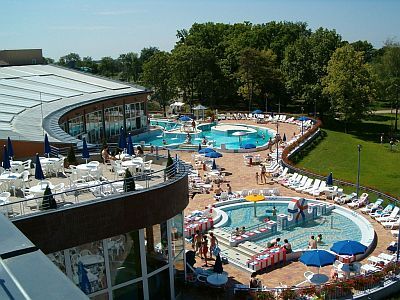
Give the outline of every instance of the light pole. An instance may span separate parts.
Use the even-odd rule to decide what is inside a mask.
[[[276,141],[277,148],[276,151],[277,151],[276,158],[277,164],[279,161],[279,138],[278,140],[279,136],[279,122],[277,119],[277,126]]]
[[[359,143],[357,146],[358,150],[358,167],[357,178],[357,182],[356,189],[357,199],[359,198],[359,194],[360,178],[360,160],[361,154],[360,156],[362,147]]]

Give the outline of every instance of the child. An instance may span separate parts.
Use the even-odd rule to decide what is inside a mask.
[[[257,171],[255,176],[256,180],[256,184],[258,185],[259,183],[259,175]]]

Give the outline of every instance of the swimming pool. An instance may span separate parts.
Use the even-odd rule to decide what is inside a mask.
[[[191,134],[191,143],[197,145],[202,142],[203,138],[212,143],[214,148],[221,148],[222,144],[227,149],[239,149],[243,147],[247,144],[252,144],[257,147],[266,146],[270,138],[274,136],[274,132],[268,129],[255,126],[240,124],[224,124],[216,126],[213,124],[204,124],[197,126],[197,132]],[[157,146],[165,146],[164,141],[165,139],[166,145],[178,145],[186,142],[187,133],[180,131],[181,124],[176,122],[160,119],[153,119],[149,121],[151,126],[161,126],[164,130],[161,134],[156,136],[152,135],[141,137],[140,140],[145,142],[145,144]],[[246,135],[238,137],[233,134],[239,131],[246,132]]]
[[[279,237],[283,239],[287,238],[292,245],[293,249],[306,249],[311,235],[316,236],[321,233],[323,237],[323,243],[318,245],[318,248],[325,249],[329,249],[335,241],[348,239],[361,242],[363,237],[362,231],[359,225],[352,221],[349,216],[338,211],[334,210],[331,214],[320,217],[315,220],[310,220],[298,226],[283,230],[279,230],[275,235],[271,235],[253,242],[263,247],[267,247],[267,242],[274,238]],[[229,216],[228,220],[221,228],[230,232],[234,231],[236,227],[242,227],[251,228],[263,223],[267,217],[276,221],[276,217],[272,215],[274,205],[278,214],[282,213],[287,214],[288,202],[262,202],[256,204],[257,217],[254,216],[254,205],[241,205],[222,207],[219,208]]]

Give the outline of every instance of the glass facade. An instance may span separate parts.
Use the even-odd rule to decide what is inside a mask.
[[[86,119],[85,117],[86,125],[87,141],[90,143],[100,143],[101,139],[104,137],[103,126],[103,121],[102,112],[103,111],[100,110],[86,114]]]
[[[84,127],[83,116],[77,116],[79,117],[72,118],[68,120],[68,132],[71,136],[78,137],[85,132]]]
[[[88,113],[74,117],[72,117],[62,123],[59,124],[64,131],[75,137],[80,138],[86,133],[88,143],[100,144],[104,138],[108,139],[119,135],[121,126],[129,132],[148,127],[147,121],[146,102],[138,102],[136,103],[128,103],[104,108],[104,111],[101,109]]]
[[[162,223],[151,227],[133,231],[127,233],[49,254],[48,257],[79,287],[92,299],[100,300],[107,299],[172,299],[179,295],[185,277],[184,262],[183,215],[180,214]]]

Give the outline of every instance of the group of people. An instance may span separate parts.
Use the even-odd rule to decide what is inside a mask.
[[[280,237],[278,237],[276,238],[271,240],[267,243],[267,247],[270,248],[279,246],[283,247],[286,251],[287,255],[288,254],[292,252],[292,246],[288,239],[284,239],[283,242],[284,242],[281,246],[281,241]]]
[[[225,191],[221,188],[221,184],[217,184],[215,188],[214,189],[215,196],[221,196],[221,193]],[[228,182],[227,185],[227,191],[228,195],[232,195],[233,193],[231,185]]]
[[[319,244],[323,244],[322,238],[322,234],[318,234],[317,237],[317,239],[316,240],[314,235],[311,235],[310,239],[308,243],[308,249],[317,249],[317,245]]]
[[[192,248],[194,249],[195,253],[199,252],[200,256],[200,258],[205,260],[205,266],[208,266],[208,259],[212,259],[213,254],[217,255],[218,251],[218,241],[213,232],[209,232],[210,245],[208,245],[209,241],[207,235],[199,231],[201,230],[196,230],[196,232],[192,237]],[[208,255],[208,251],[209,253],[209,258]]]
[[[255,176],[256,178],[256,184],[258,185],[260,181],[260,185],[261,184],[267,183],[267,173],[266,168],[264,164],[261,165],[260,174],[257,171]]]
[[[111,154],[108,145],[105,145],[102,150],[101,153],[102,158],[104,163],[107,163],[111,161],[109,160],[117,160],[116,156]],[[143,148],[139,145],[136,149],[136,155],[139,156],[143,156],[144,154]],[[118,149],[116,155],[120,154],[122,151],[120,150],[119,152]]]

